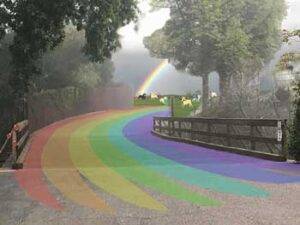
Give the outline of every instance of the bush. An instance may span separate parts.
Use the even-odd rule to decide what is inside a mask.
[[[288,147],[289,155],[293,157],[298,161],[300,161],[300,82],[299,80],[295,88],[293,89],[297,92],[296,93],[294,104],[295,105],[293,115],[290,122],[288,140]]]

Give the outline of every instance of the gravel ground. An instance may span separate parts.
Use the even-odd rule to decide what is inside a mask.
[[[212,197],[221,201],[223,206],[215,207],[202,207],[179,201],[150,191],[146,189],[145,190],[168,207],[168,211],[164,213],[159,213],[149,210],[138,208],[123,202],[111,196],[101,192],[90,184],[93,189],[101,195],[109,205],[116,209],[116,213],[110,214],[96,211],[76,205],[63,198],[50,183],[51,191],[66,208],[62,211],[56,211],[45,207],[39,203],[30,199],[23,190],[19,188],[17,182],[15,181],[13,172],[0,173],[0,225],[15,225],[19,224],[26,225],[93,225],[99,224],[110,225],[172,225],[176,224],[181,225],[203,225],[207,224],[220,225],[239,225],[243,224],[256,225],[296,225],[300,224],[300,184],[264,184],[252,182],[250,183],[268,191],[271,195],[266,198],[239,197],[227,194],[218,193],[193,187],[187,187],[193,190]]]

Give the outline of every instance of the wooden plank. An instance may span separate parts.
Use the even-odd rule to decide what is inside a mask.
[[[195,136],[196,132],[195,127],[195,123],[191,122],[190,124],[191,128],[190,133],[192,141],[193,140],[195,140]]]
[[[18,149],[21,145],[22,146],[29,136],[29,131],[26,131],[26,132],[20,139],[17,143]]]
[[[171,117],[173,118],[167,117],[154,117],[154,119],[159,118],[163,120],[169,120],[187,122],[192,122],[205,123],[209,122],[212,124],[228,124],[232,125],[249,126],[261,126],[272,127],[276,127],[279,120],[265,119],[247,119],[239,118],[241,119],[233,118],[235,119],[215,118],[197,118],[191,117],[191,118]]]
[[[213,145],[212,141],[212,137],[222,138],[226,140],[225,144],[229,146],[226,147],[232,146],[232,140],[248,141],[250,142],[249,149],[254,150],[256,149],[256,143],[263,143],[269,146],[269,144],[280,145],[282,149],[280,153],[283,157],[286,157],[286,151],[284,150],[286,135],[286,126],[284,126],[285,122],[284,120],[255,119],[237,119],[215,118],[187,118],[165,117],[156,117],[153,119],[158,119],[166,122],[169,124],[161,124],[160,126],[154,126],[153,130],[156,131],[158,127],[160,132],[170,137],[174,136],[178,133],[179,138],[183,138],[183,133],[188,134],[189,139],[194,140],[196,136],[201,135],[206,136],[208,140],[204,143]],[[281,141],[277,140],[274,132],[274,138],[260,136],[260,133],[256,134],[255,130],[260,128],[258,127],[278,127],[280,123],[283,125],[282,130],[283,136]],[[230,131],[235,127],[233,126],[239,126],[250,127],[250,131],[248,135],[244,135],[234,134]],[[226,133],[218,133],[212,131],[212,126],[217,124],[226,125]],[[207,131],[201,131],[194,128],[197,123],[203,124],[203,125],[207,124]],[[175,122],[179,123],[179,127],[175,128],[174,124]],[[191,125],[184,128],[183,124]],[[173,126],[170,125],[172,122]]]
[[[17,133],[13,128],[12,133],[12,139],[11,137],[12,143],[12,147],[11,145],[12,149],[12,157],[13,163],[15,163],[17,159]]]
[[[255,149],[256,145],[255,147],[255,142],[252,138],[250,141],[250,149],[256,150]],[[251,138],[254,137],[254,132],[255,128],[256,127],[252,126],[250,128],[250,136]]]
[[[0,155],[2,153],[8,144],[10,139],[11,138],[7,138],[2,146],[0,150]]]
[[[211,140],[211,136],[213,135],[211,132],[211,124],[212,126],[211,121],[208,121],[207,126],[208,141],[210,144]]]
[[[205,136],[212,137],[229,138],[239,140],[245,140],[259,142],[263,143],[278,144],[282,142],[278,142],[276,138],[260,137],[253,137],[249,135],[239,135],[224,133],[215,133],[204,131],[191,131],[190,129],[186,129],[180,128],[182,129],[174,128],[174,131],[181,132],[194,133]],[[161,130],[165,130],[167,131],[170,129],[167,127],[161,127]],[[156,129],[158,127],[157,125]]]
[[[182,137],[182,122],[180,121],[178,121],[179,125],[178,131],[179,135],[179,137]]]
[[[230,129],[230,125],[228,124],[226,125],[227,133],[229,136],[230,137],[226,138],[227,142],[227,145],[230,146],[231,146],[231,138],[230,133],[231,135]]]
[[[166,139],[185,143],[197,145],[209,148],[211,148],[214,150],[218,150],[223,151],[240,154],[253,157],[269,160],[275,161],[282,162],[286,161],[286,157],[279,155],[255,151],[239,148],[220,145],[198,141],[186,139],[184,138],[170,137],[166,135],[153,131],[152,132],[153,134],[159,137]]]
[[[159,127],[158,127],[160,132],[162,132],[162,120],[159,119],[158,121],[159,121],[158,125],[159,123]]]

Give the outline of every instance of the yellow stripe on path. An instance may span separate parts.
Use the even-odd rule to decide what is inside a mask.
[[[75,131],[71,136],[69,146],[71,157],[75,165],[80,172],[93,183],[97,186],[102,189],[106,192],[115,196],[126,202],[136,205],[136,206],[160,211],[165,211],[166,207],[154,199],[148,194],[135,185],[131,182],[121,176],[116,172],[110,168],[105,165],[96,155],[91,148],[88,137],[91,129],[94,129],[104,119],[98,119],[86,124]],[[127,114],[123,112],[121,113],[113,113],[109,118],[111,119],[125,114]],[[134,111],[129,111],[126,113],[131,113]]]
[[[52,136],[48,141],[44,148],[42,159],[42,164],[43,170],[48,179],[52,182],[55,187],[67,198],[76,203],[80,205],[98,210],[108,212],[113,212],[115,211],[111,208],[91,189],[88,186],[82,179],[80,175],[74,165],[70,157],[68,146],[70,138],[70,134],[79,127],[83,124],[91,120],[96,117],[103,117],[107,114],[103,113],[99,114],[101,115],[94,116],[87,119],[79,119],[72,122],[58,129]]]

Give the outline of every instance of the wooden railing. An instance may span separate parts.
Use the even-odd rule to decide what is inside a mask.
[[[22,151],[25,146],[27,140],[29,136],[29,132],[28,119],[23,121],[15,124],[12,129],[10,133],[8,133],[5,141],[0,150],[0,155],[4,153],[6,151],[10,156],[11,154],[12,163],[11,161],[13,169],[18,169],[22,168],[22,165],[18,164],[17,161],[18,157]]]
[[[254,119],[232,119],[210,118],[187,118],[165,117],[154,117],[153,122],[153,133],[166,138],[169,138],[190,143],[195,143],[201,145],[218,149],[227,150],[244,154],[264,157],[266,155],[273,157],[279,156],[281,162],[287,156],[284,148],[286,137],[286,120]]]

